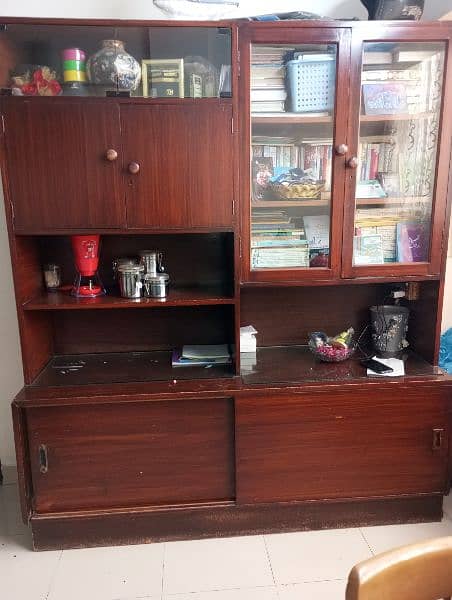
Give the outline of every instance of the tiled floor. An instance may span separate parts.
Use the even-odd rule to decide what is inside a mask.
[[[9,600],[130,600],[140,598],[151,600],[343,600],[346,577],[353,564],[389,548],[427,538],[452,534],[452,495],[445,499],[445,517],[442,523],[361,528],[168,543],[134,546],[34,553],[30,551],[30,536],[19,517],[17,489],[13,471],[7,470],[4,487],[0,487],[0,597]]]

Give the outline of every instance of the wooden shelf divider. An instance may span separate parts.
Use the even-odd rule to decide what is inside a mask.
[[[180,288],[170,289],[167,298],[162,299],[156,298],[149,298],[129,299],[111,295],[100,296],[96,298],[78,298],[71,296],[69,292],[44,293],[24,303],[23,309],[29,311],[64,310],[77,310],[137,308],[168,307],[222,305],[235,303],[235,298],[222,293],[222,289],[211,287],[207,288]]]

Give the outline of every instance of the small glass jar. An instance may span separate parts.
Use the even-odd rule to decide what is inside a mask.
[[[58,264],[45,264],[44,267],[44,279],[47,292],[56,292],[61,285],[61,270]]]

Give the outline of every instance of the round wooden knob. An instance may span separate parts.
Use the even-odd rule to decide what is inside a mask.
[[[132,174],[136,174],[138,173],[140,169],[140,165],[136,162],[130,162],[128,166],[128,171]]]
[[[116,150],[114,149],[108,149],[105,156],[108,161],[114,161],[118,158],[118,154]]]
[[[348,151],[348,146],[345,144],[340,144],[336,146],[335,149],[336,154],[340,156],[345,155]]]
[[[358,161],[357,157],[354,156],[347,160],[347,165],[349,168],[356,169],[358,165]]]

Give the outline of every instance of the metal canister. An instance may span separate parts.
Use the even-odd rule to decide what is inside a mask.
[[[140,264],[144,266],[145,274],[153,277],[157,276],[158,273],[162,271],[162,260],[163,256],[161,252],[156,251],[152,250],[144,250],[139,252],[140,260]]]
[[[144,283],[145,295],[150,297],[159,298],[164,298],[167,296],[169,281],[169,275],[165,273],[160,273],[155,276],[146,275],[144,279]]]
[[[113,272],[113,276],[116,281],[117,278],[117,272],[119,267],[122,266],[132,266],[137,265],[137,263],[136,259],[128,257],[124,257],[120,258],[117,258],[113,260],[112,265]]]
[[[124,264],[117,267],[117,274],[121,296],[125,298],[141,298],[142,280],[144,270],[144,266],[135,264],[131,265]]]

